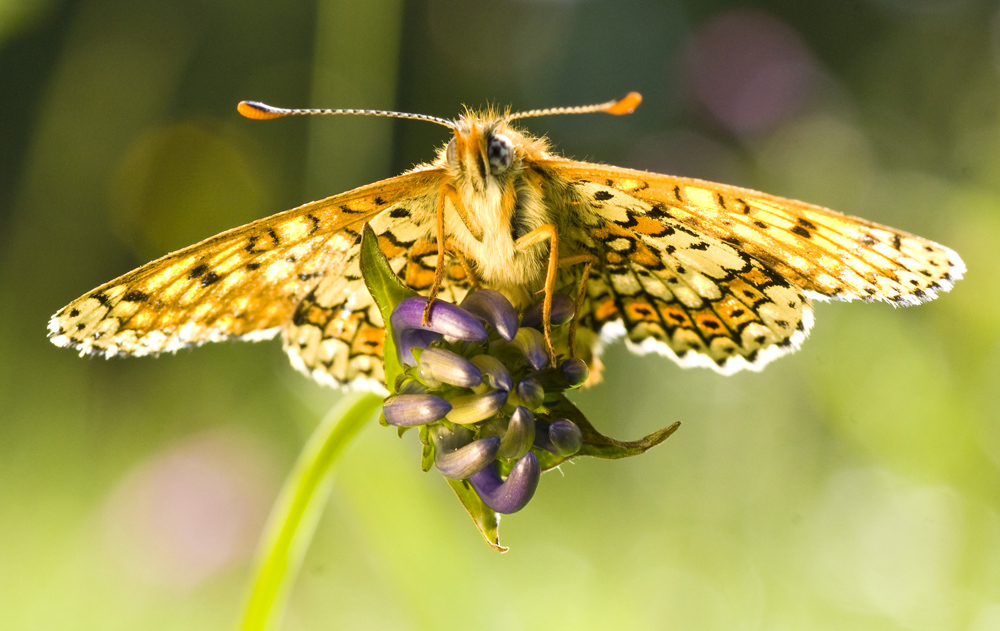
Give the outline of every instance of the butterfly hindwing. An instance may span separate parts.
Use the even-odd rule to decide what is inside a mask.
[[[360,253],[356,247],[350,253],[340,274],[328,276],[319,282],[299,304],[284,334],[284,344],[294,366],[320,382],[330,385],[352,383],[377,387],[384,381],[382,362],[384,331],[381,315],[364,285],[360,270]],[[413,199],[371,219],[370,224],[379,238],[379,244],[391,267],[409,287],[425,294],[433,283],[437,258],[434,206],[436,195],[423,199]],[[459,303],[470,287],[464,271],[456,261],[448,264],[439,295],[442,300]]]
[[[587,236],[577,236],[598,258],[587,285],[588,297],[580,321],[583,326],[601,331],[604,337],[614,337],[623,333],[632,347],[640,352],[659,351],[686,367],[708,366],[726,375],[745,368],[758,369],[774,358],[797,349],[813,322],[810,302],[803,292],[750,255],[725,242],[697,232],[657,211],[651,204],[619,192],[612,193],[608,186],[587,181],[571,184],[572,194],[582,201],[569,207],[577,209],[573,224]],[[575,229],[567,230],[571,239]]]

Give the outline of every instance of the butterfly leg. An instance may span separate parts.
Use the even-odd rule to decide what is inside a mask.
[[[584,267],[579,284],[575,301],[574,316],[572,320],[568,334],[568,344],[570,357],[575,357],[576,346],[575,341],[579,315],[582,308],[583,301],[586,296],[586,289],[590,274],[591,269],[597,258],[591,254],[581,254],[564,258],[558,262],[558,267],[564,267],[584,263]]]
[[[478,276],[473,270],[464,251],[460,247],[453,239],[449,238],[446,244],[446,251],[452,254],[462,268],[471,286],[471,291],[480,288],[481,282]]]
[[[543,321],[543,331],[548,351],[554,363],[556,357],[551,332],[551,321],[552,297],[555,289],[556,275],[559,264],[558,253],[558,227],[553,224],[545,224],[520,237],[514,242],[514,246],[517,251],[523,251],[532,246],[547,240],[551,243],[545,280],[542,317]]]
[[[474,237],[478,239],[482,238],[482,231],[475,222],[471,222],[459,195],[456,189],[448,183],[441,186],[436,209],[436,234],[438,251],[434,279],[423,314],[423,324],[428,326],[431,307],[441,287],[445,273],[445,256],[447,248],[444,232],[444,222],[445,200],[451,200],[453,206]],[[468,267],[463,255],[461,252],[458,257],[460,262],[467,272],[471,271]]]

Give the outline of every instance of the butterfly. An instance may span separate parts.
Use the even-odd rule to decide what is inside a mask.
[[[240,102],[239,113],[258,120],[305,114],[359,114],[424,120],[447,126],[453,134],[432,163],[419,165],[400,175],[255,221],[165,256],[88,292],[55,314],[48,325],[53,344],[107,357],[153,355],[211,341],[268,339],[279,334],[294,367],[327,385],[383,382],[381,358],[384,334],[381,317],[364,285],[358,262],[362,227],[370,224],[393,270],[411,289],[457,303],[475,286],[497,289],[522,309],[544,295],[547,308],[555,291],[577,296],[577,346],[597,353],[603,343],[622,335],[635,351],[663,353],[683,367],[704,366],[727,375],[743,369],[758,370],[775,358],[797,349],[813,325],[812,300],[882,300],[902,307],[930,300],[963,276],[964,264],[953,250],[917,236],[817,206],[728,185],[566,159],[552,152],[546,139],[534,137],[514,126],[518,119],[552,114],[631,113],[642,99],[636,92],[622,99],[596,105],[512,112],[467,111],[455,121],[419,114],[365,110],[288,110],[254,102]]]

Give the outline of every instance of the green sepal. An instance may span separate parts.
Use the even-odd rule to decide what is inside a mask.
[[[561,394],[554,405],[547,405],[549,419],[566,418],[574,422],[581,430],[583,441],[580,451],[570,456],[558,456],[544,449],[534,448],[535,453],[539,460],[542,471],[546,471],[576,457],[589,456],[606,459],[619,459],[639,455],[663,442],[681,426],[679,422],[653,432],[635,441],[621,441],[607,436],[597,431],[580,410]]]
[[[427,472],[434,466],[435,460],[435,449],[430,437],[429,429],[427,425],[420,426],[419,439],[422,445],[421,467],[423,472]]]
[[[386,385],[392,393],[396,393],[396,380],[403,370],[396,348],[391,326],[391,315],[396,306],[404,299],[418,294],[404,284],[393,271],[387,259],[379,246],[377,237],[371,227],[366,222],[362,231],[360,258],[360,267],[362,276],[370,294],[378,307],[385,326],[385,339],[383,347],[383,363]]]
[[[484,503],[467,480],[461,480],[445,479],[452,488],[473,520],[488,545],[499,552],[504,553],[509,549],[500,545],[498,533],[499,515]]]

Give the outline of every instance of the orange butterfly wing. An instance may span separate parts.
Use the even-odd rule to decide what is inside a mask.
[[[440,182],[440,168],[420,167],[405,174],[295,208],[223,233],[153,261],[86,294],[56,313],[48,324],[53,343],[78,349],[82,354],[125,355],[156,354],[206,342],[233,338],[266,339],[292,324],[297,309],[325,278],[339,278],[356,261],[362,224],[372,222],[385,247],[395,238],[392,232],[399,225],[413,233],[433,222],[434,203]],[[390,247],[399,268],[407,261]],[[355,289],[365,293],[359,279]]]
[[[552,194],[569,212],[562,227],[565,254],[586,250],[599,256],[588,286],[588,302],[579,322],[609,337],[623,332],[636,350],[663,352],[683,366],[708,366],[726,374],[747,368],[757,370],[774,358],[798,348],[813,322],[809,298],[885,300],[898,305],[917,304],[949,289],[965,270],[960,258],[952,250],[918,237],[823,208],[736,187],[621,168],[553,159],[537,165],[556,184]]]

